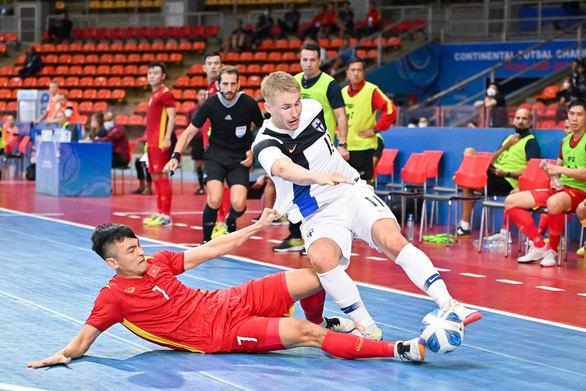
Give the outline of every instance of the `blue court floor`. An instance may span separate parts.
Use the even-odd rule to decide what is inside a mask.
[[[89,247],[93,228],[0,209],[0,268],[2,275],[0,290],[0,390],[285,390],[548,390],[586,390],[586,330],[485,310],[483,319],[467,328],[463,346],[448,355],[427,354],[426,362],[420,365],[404,363],[397,359],[342,360],[330,356],[317,349],[301,348],[267,354],[201,354],[171,351],[139,339],[119,324],[100,336],[84,357],[67,365],[34,370],[26,367],[27,362],[46,358],[63,347],[79,330],[90,312],[97,293],[114,273]],[[410,339],[417,335],[420,321],[426,313],[435,308],[435,303],[421,296],[410,295],[372,286],[360,285],[363,300],[383,331],[385,340]],[[284,269],[237,257],[223,257],[186,272],[180,279],[187,285],[211,290],[239,284]],[[147,254],[161,250],[183,251],[179,247],[146,239],[140,239]],[[326,314],[342,314],[331,301],[326,300]],[[299,307],[294,316],[303,316]]]

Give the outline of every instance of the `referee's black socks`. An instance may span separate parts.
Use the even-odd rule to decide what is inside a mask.
[[[226,217],[226,226],[228,233],[235,232],[237,228],[236,225],[236,220],[244,214],[246,210],[246,206],[241,212],[236,211],[231,205],[229,214]]]
[[[216,222],[219,209],[215,209],[211,208],[207,203],[203,212],[202,218],[203,232],[203,241],[206,242],[211,240],[212,233]]]

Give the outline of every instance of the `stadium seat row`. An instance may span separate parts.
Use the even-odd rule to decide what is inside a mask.
[[[182,42],[173,41],[164,42],[142,42],[138,43],[132,42],[115,42],[111,43],[107,42],[100,42],[96,43],[92,42],[80,43],[79,42],[54,44],[52,43],[36,43],[31,45],[38,51],[44,54],[77,54],[112,53],[110,54],[121,53],[126,54],[133,53],[156,52],[182,52],[201,51],[206,47],[203,41],[190,42],[186,41]]]
[[[71,64],[75,65],[94,64],[140,64],[149,63],[155,61],[169,62],[178,64],[182,62],[184,56],[180,53],[145,53],[141,54],[137,53],[132,53],[127,55],[123,54],[89,54],[85,55],[81,54],[60,54],[62,55],[51,54],[43,56],[43,63],[51,65],[56,65],[60,64],[67,65]],[[26,57],[27,56],[23,55],[17,59],[15,65],[23,65]]]
[[[105,40],[128,39],[204,39],[216,37],[219,32],[219,26],[215,25],[195,25],[193,26],[171,27],[158,26],[154,27],[145,26],[139,27],[128,27],[124,28],[120,27],[112,28],[77,28],[73,29],[71,38],[74,40]]]

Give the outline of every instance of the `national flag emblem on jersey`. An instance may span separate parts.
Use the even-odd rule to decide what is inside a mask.
[[[326,130],[324,125],[322,121],[318,118],[317,118],[312,122],[312,126],[317,130],[321,132],[326,132]]]
[[[155,265],[151,265],[151,266],[148,271],[148,273],[152,278],[156,277],[156,276],[160,270],[160,267]]]

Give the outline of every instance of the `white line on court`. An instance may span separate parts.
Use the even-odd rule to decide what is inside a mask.
[[[524,283],[522,282],[512,280],[504,279],[498,279],[495,281],[500,282],[515,285],[519,285]]]
[[[546,286],[536,286],[536,288],[551,291],[565,291],[565,289],[558,288]]]
[[[487,276],[478,274],[470,273],[460,273],[460,275],[475,278],[484,278]]]
[[[369,256],[365,258],[368,259],[376,261],[386,261],[389,259],[387,258],[373,256]]]
[[[557,327],[586,333],[586,328],[579,327],[523,315],[476,305],[471,305],[462,302],[462,304],[469,307],[496,314]],[[12,210],[0,207],[0,211],[20,215],[26,217],[30,217],[72,226],[93,230],[94,227],[83,224],[41,216],[37,216],[33,214]],[[413,293],[362,282],[356,282],[357,285],[372,289],[379,290],[422,299],[432,301],[432,299],[426,295]],[[266,267],[270,267],[279,270],[295,270],[292,268],[272,264],[254,260],[244,257],[232,255],[226,255],[222,257],[249,263],[261,265]],[[182,246],[172,243],[146,237],[139,236],[140,241],[148,241],[178,248],[188,249],[191,247]]]
[[[47,391],[44,389],[34,388],[21,386],[5,384],[6,383],[0,383],[0,390],[5,391]]]

